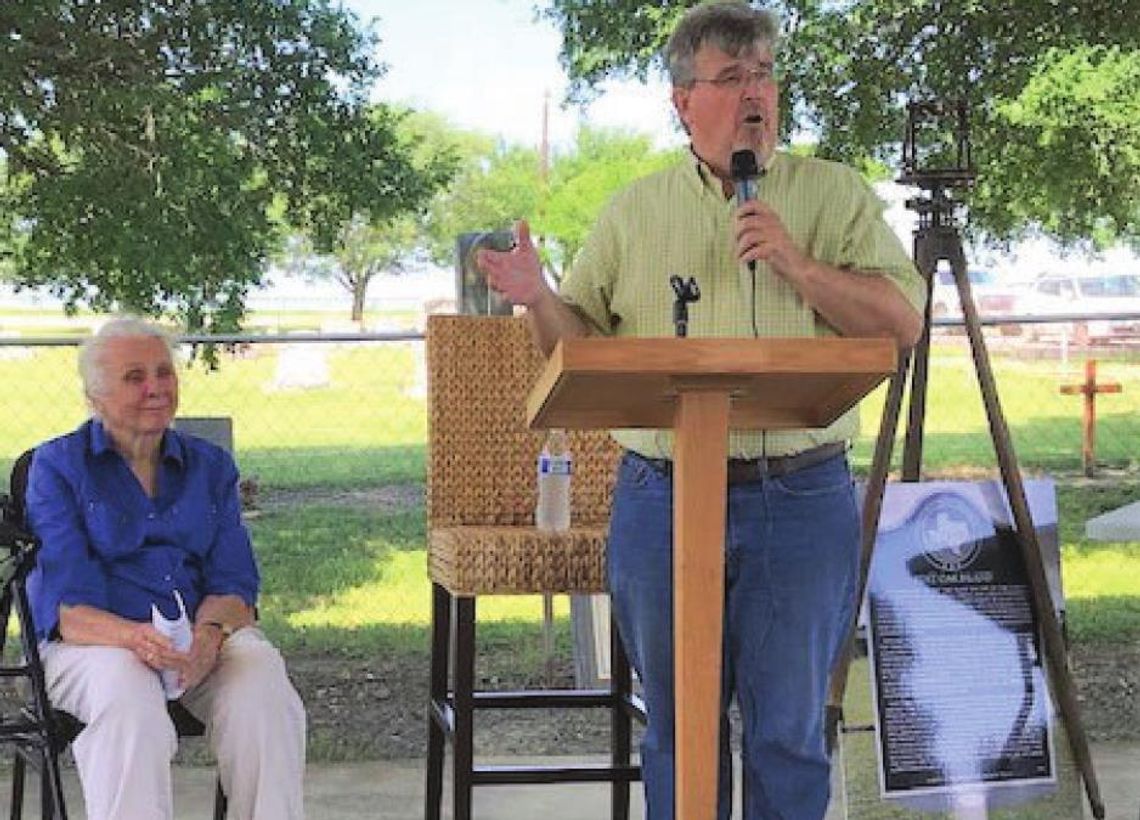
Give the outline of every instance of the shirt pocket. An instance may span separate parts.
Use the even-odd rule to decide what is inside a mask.
[[[219,510],[216,503],[209,501],[204,504],[191,504],[177,503],[168,509],[165,516],[171,545],[179,548],[201,559],[205,558],[216,539],[220,518]]]
[[[83,516],[91,549],[96,555],[106,558],[119,558],[135,551],[141,546],[144,538],[144,522],[126,510],[99,498],[89,497],[84,501]]]

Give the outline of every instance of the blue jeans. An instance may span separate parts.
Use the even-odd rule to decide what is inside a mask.
[[[846,458],[839,456],[791,474],[729,486],[725,549],[725,592],[719,811],[720,820],[730,817],[732,788],[726,711],[735,696],[743,722],[743,804],[745,820],[821,820],[829,800],[830,765],[825,749],[823,726],[829,674],[853,612],[857,576],[860,527],[856,500]],[[608,576],[614,610],[624,645],[642,682],[648,717],[641,753],[648,820],[674,820],[673,549],[672,477],[643,459],[627,453],[619,466],[608,546]]]

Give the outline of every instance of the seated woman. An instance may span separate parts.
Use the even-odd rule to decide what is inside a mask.
[[[87,724],[72,746],[90,820],[145,820],[174,817],[170,768],[178,737],[167,714],[162,672],[189,711],[205,723],[232,818],[270,820],[301,818],[305,738],[305,710],[286,673],[282,657],[254,623],[259,576],[248,531],[242,523],[235,463],[223,449],[170,428],[178,403],[178,379],[170,340],[161,329],[132,317],[110,321],[81,348],[79,368],[92,417],[75,431],[36,448],[27,491],[27,519],[43,544],[28,584],[51,702]],[[177,619],[182,603],[193,627],[189,649],[181,653],[152,623],[152,605],[168,619]]]

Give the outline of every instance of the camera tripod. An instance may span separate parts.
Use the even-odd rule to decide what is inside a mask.
[[[990,361],[967,274],[965,257],[955,215],[954,189],[971,185],[975,177],[970,165],[966,111],[963,103],[951,107],[936,103],[911,103],[908,107],[907,137],[904,142],[902,183],[917,186],[926,194],[907,201],[906,206],[919,214],[919,225],[914,234],[914,260],[927,283],[927,299],[922,336],[911,354],[903,356],[889,384],[864,499],[858,602],[864,598],[906,380],[910,375],[911,387],[901,473],[902,482],[920,481],[930,348],[932,283],[940,260],[948,263],[953,274],[1002,481],[1013,516],[1013,532],[1026,569],[1032,608],[1043,639],[1047,666],[1076,766],[1081,774],[1093,817],[1103,820],[1105,812],[1077,702],[1075,687],[1067,662],[1064,637],[1051,599],[1042,556],[1008,427],[1000,403]],[[942,170],[920,170],[916,142],[918,125],[923,118],[956,114],[957,164]],[[828,746],[834,748],[840,724],[848,669],[855,645],[855,624],[851,625],[846,648],[832,675],[827,718]]]

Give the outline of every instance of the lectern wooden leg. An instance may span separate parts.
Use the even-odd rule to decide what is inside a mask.
[[[712,820],[716,817],[724,586],[724,539],[726,508],[726,470],[729,399],[727,391],[682,391],[675,424],[674,517],[675,739],[676,786],[675,816],[687,820]]]

